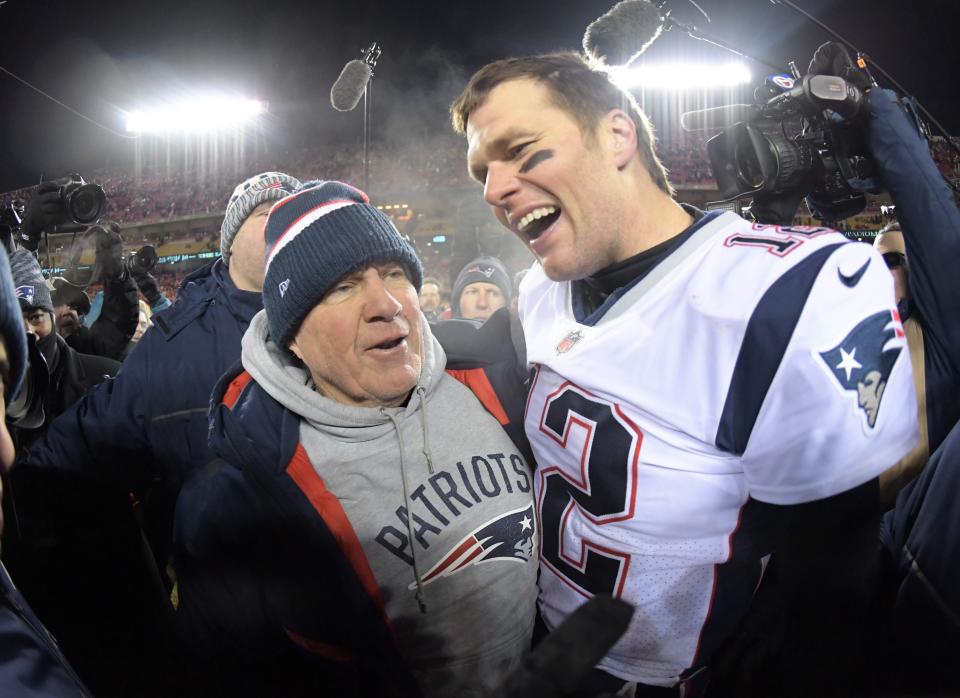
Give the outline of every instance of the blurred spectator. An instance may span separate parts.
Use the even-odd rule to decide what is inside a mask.
[[[423,282],[419,296],[420,308],[428,320],[432,322],[437,320],[440,310],[440,304],[441,300],[440,291],[440,283],[434,278],[430,277],[426,277]]]
[[[0,646],[4,649],[0,658],[0,694],[7,696],[39,697],[56,696],[89,696],[89,693],[61,653],[54,639],[34,613],[30,606],[14,585],[4,566],[0,563]],[[13,402],[21,387],[28,362],[27,349],[21,311],[16,297],[6,254],[0,254],[0,382],[3,394],[2,411],[3,422],[0,426],[0,473],[5,472],[12,466],[16,453],[8,427],[6,407]],[[0,534],[4,527],[0,515]]]
[[[134,545],[124,545],[122,529],[116,519],[104,527],[92,517],[78,516],[77,502],[100,514],[129,508],[123,498],[104,496],[73,481],[67,474],[17,467],[8,476],[4,507],[8,517],[2,545],[3,559],[38,612],[57,636],[81,673],[89,666],[90,653],[108,652],[115,660],[123,656],[115,652],[132,641],[121,629],[125,621],[117,624],[108,609],[122,607],[135,618],[138,604],[130,599],[140,580],[128,569],[139,558],[139,532],[133,519],[128,517],[126,531],[134,534]],[[30,357],[30,387],[37,391],[38,407],[35,417],[19,419],[11,429],[21,461],[27,459],[30,447],[43,437],[53,420],[94,387],[117,373],[119,362],[75,351],[54,329],[53,301],[34,254],[22,249],[12,255],[11,265],[25,324],[39,353]],[[106,595],[100,578],[124,578],[123,588]],[[80,573],[86,565],[98,571],[95,576]]]
[[[494,257],[481,256],[466,264],[456,278],[451,297],[451,308],[453,317],[483,322],[489,318],[495,311],[507,305],[512,297],[512,289],[510,279],[502,262]]]
[[[207,444],[207,413],[210,391],[222,373],[239,359],[241,338],[255,312],[260,311],[264,258],[263,226],[270,206],[300,186],[298,180],[281,173],[263,173],[239,185],[229,203],[221,234],[224,257],[186,277],[174,307],[154,316],[155,327],[148,331],[130,354],[116,378],[103,389],[92,392],[53,422],[45,440],[37,444],[26,459],[30,468],[72,472],[115,492],[137,494],[146,534],[159,570],[167,569],[173,512],[179,490],[186,477],[212,460]],[[161,592],[146,607],[156,609],[155,621],[140,628],[151,644],[137,651],[141,662],[118,668],[113,658],[101,657],[96,675],[106,687],[101,692],[123,693],[123,679],[135,680],[162,694],[165,680],[171,680],[177,664],[166,665],[169,602]]]

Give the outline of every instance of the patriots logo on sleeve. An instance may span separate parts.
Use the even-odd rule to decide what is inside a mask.
[[[527,562],[532,558],[534,545],[534,513],[532,504],[528,507],[503,514],[496,518],[483,524],[456,544],[441,560],[425,573],[421,580],[423,585],[461,571],[471,565],[500,560],[504,561]],[[417,584],[411,583],[408,588],[414,589]]]
[[[896,311],[882,311],[863,320],[836,346],[820,355],[828,368],[844,390],[856,393],[858,406],[864,413],[868,426],[872,429],[875,425],[886,385],[891,371],[905,344],[905,337],[899,316]]]

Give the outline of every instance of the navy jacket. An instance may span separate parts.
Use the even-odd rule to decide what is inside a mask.
[[[913,307],[923,331],[924,361],[929,452],[935,451],[960,417],[960,277],[956,274],[960,264],[960,215],[952,192],[940,173],[929,153],[928,145],[885,91],[873,90],[869,93],[870,114],[867,130],[869,145],[884,183],[896,207],[897,217],[902,227],[909,268],[908,281]]]
[[[418,696],[420,691],[394,645],[377,586],[352,528],[336,497],[326,489],[299,443],[300,418],[276,402],[238,365],[215,388],[211,410],[210,445],[220,458],[193,476],[183,490],[177,506],[175,561],[179,586],[178,634],[207,672],[207,691],[216,695],[299,695]]]
[[[960,488],[960,424],[950,433],[930,459],[919,476],[900,493],[895,509],[887,516],[881,537],[885,550],[884,563],[888,568],[887,582],[895,602],[890,631],[881,665],[892,693],[934,693],[955,696],[960,690],[960,679],[955,666],[960,640],[960,509],[957,505]]]
[[[11,581],[4,567],[0,563],[0,648],[0,691],[3,695],[29,697],[69,697],[83,698],[91,695],[64,658],[51,635],[47,631]]]
[[[222,374],[240,358],[242,334],[262,305],[260,293],[237,290],[220,259],[188,276],[182,284],[175,304],[155,317],[155,326],[149,329],[113,379],[97,387],[53,422],[45,440],[33,447],[25,462],[31,465],[46,466],[98,475],[129,491],[140,491],[153,485],[148,508],[147,532],[160,558],[172,531],[172,512],[177,492],[188,474],[206,464],[212,457],[207,444],[207,414],[211,391]]]

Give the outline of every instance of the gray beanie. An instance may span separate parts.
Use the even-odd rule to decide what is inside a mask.
[[[236,187],[228,202],[221,230],[221,255],[225,264],[229,265],[229,260],[232,244],[241,226],[255,208],[265,202],[277,201],[297,191],[301,186],[300,181],[286,174],[277,172],[266,172],[251,177]]]
[[[387,216],[371,204],[365,193],[346,184],[334,181],[307,183],[302,190],[271,209],[265,231],[267,261],[263,291],[263,301],[272,339],[278,346],[287,347],[298,331],[304,319],[333,285],[348,274],[378,262],[393,261],[401,263],[410,274],[410,281],[419,293],[422,281],[422,265],[413,248],[400,234]]]
[[[457,318],[461,317],[460,308],[460,299],[465,288],[470,284],[480,282],[490,283],[498,286],[502,293],[506,302],[509,303],[513,290],[511,281],[504,265],[499,259],[489,256],[482,256],[473,260],[463,267],[455,281],[451,297],[451,308],[453,317]]]
[[[41,308],[52,313],[54,309],[50,291],[37,260],[32,253],[24,249],[20,249],[11,254],[10,263],[12,276],[16,295],[22,307]]]

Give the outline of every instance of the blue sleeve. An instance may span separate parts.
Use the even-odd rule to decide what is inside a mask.
[[[930,155],[927,144],[908,120],[899,106],[888,93],[876,89],[869,92],[870,112],[868,135],[870,148],[893,202],[903,231],[909,266],[908,284],[912,300],[919,312],[924,339],[929,441],[931,452],[937,447],[960,416],[960,314],[956,311],[960,304],[960,218],[953,194]]]
[[[103,301],[103,291],[99,290],[95,295],[91,302],[90,310],[84,317],[83,322],[84,326],[91,327],[99,317],[102,309]]]
[[[172,306],[171,301],[165,296],[161,294],[157,301],[151,306],[151,312],[155,314],[168,308]]]

